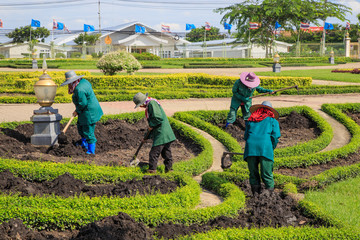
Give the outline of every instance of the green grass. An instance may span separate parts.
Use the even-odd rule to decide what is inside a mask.
[[[302,77],[311,77],[316,80],[340,81],[343,82],[356,82],[360,83],[360,74],[344,73],[331,73],[332,69],[309,69],[305,70],[291,70],[281,71],[280,73],[268,72],[256,72],[257,75],[262,76],[283,76]]]
[[[324,191],[307,192],[305,196],[306,200],[313,202],[319,206],[321,206],[323,210],[332,215],[335,216],[347,225],[360,229],[360,177],[355,178],[340,182],[329,185]]]

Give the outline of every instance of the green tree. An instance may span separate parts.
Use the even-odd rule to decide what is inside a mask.
[[[224,39],[225,35],[224,34],[220,34],[220,32],[219,28],[213,27],[209,30],[205,30],[205,26],[202,26],[202,27],[194,29],[193,29],[187,34],[186,35],[186,40],[190,41],[191,42],[199,42],[204,41],[205,31],[206,31],[206,41]]]
[[[335,17],[341,20],[345,18],[346,13],[349,12],[349,8],[343,5],[329,2],[326,0],[245,0],[244,2],[224,8],[219,8],[214,11],[221,14],[225,13],[221,21],[236,25],[238,41],[246,41],[249,30],[249,22],[257,22],[261,24],[260,28],[256,30],[251,30],[252,42],[257,43],[265,47],[268,54],[271,54],[275,36],[275,25],[276,21],[286,28],[291,29],[295,28],[294,33],[298,34],[298,40],[302,32],[300,29],[300,22],[317,22],[318,19],[326,19],[326,17]]]
[[[23,26],[25,27],[15,28],[15,30],[5,35],[9,38],[11,38],[14,43],[18,43],[29,42],[30,40],[30,26]],[[40,39],[41,42],[44,42],[46,37],[47,38],[50,34],[50,31],[47,29],[43,27],[38,27],[40,28],[32,28],[31,31],[31,38],[32,40],[36,39]]]
[[[78,45],[83,45],[83,44],[85,41],[87,45],[95,45],[96,43],[99,39],[101,35],[100,33],[96,34],[90,34],[90,35],[85,32],[85,33],[78,34],[80,35],[74,39],[74,42]]]

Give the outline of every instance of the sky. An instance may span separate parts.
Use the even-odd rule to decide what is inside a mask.
[[[170,26],[171,32],[186,32],[185,27],[187,23],[193,24],[197,27],[205,26],[205,22],[209,22],[211,26],[219,28],[221,32],[225,32],[223,25],[220,23],[222,15],[213,11],[215,8],[226,7],[240,2],[243,0],[200,0],[196,1],[192,0],[141,0],[0,0],[0,18],[3,23],[3,28],[0,28],[0,37],[3,37],[5,31],[28,25],[31,23],[31,19],[39,20],[42,26],[51,29],[53,20],[64,23],[70,31],[78,30],[82,30],[84,24],[93,25],[97,31],[99,28],[99,11],[101,20],[101,29],[108,28],[129,22],[138,21],[148,26],[160,31],[162,24]],[[343,4],[352,8],[352,14],[348,14],[347,17],[351,23],[358,23],[357,15],[360,11],[360,0],[327,0],[337,3]],[[333,19],[328,19],[327,22],[345,24],[335,18]],[[99,1],[100,3],[100,12],[99,9]]]

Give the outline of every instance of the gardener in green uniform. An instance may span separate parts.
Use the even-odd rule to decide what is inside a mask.
[[[241,105],[242,116],[245,121],[249,118],[250,114],[249,110],[252,104],[252,99],[249,98],[253,95],[255,90],[260,93],[273,92],[273,90],[266,89],[259,86],[260,82],[260,78],[254,74],[256,73],[250,72],[244,72],[240,74],[240,79],[236,80],[234,84],[232,89],[233,95],[231,100],[230,111],[228,114],[226,126],[227,128],[229,124],[233,124],[235,122],[238,109]]]
[[[133,100],[135,104],[135,108],[139,107],[145,108],[145,115],[147,119],[149,126],[148,130],[150,133],[146,139],[152,139],[153,141],[152,147],[149,154],[149,173],[156,173],[158,159],[160,154],[164,158],[165,172],[171,171],[173,162],[171,150],[171,144],[176,138],[165,113],[159,102],[156,99],[148,97],[148,93],[144,94],[140,92],[134,96]],[[146,141],[145,137],[143,141]]]
[[[82,79],[83,75],[79,76],[78,77],[74,71],[70,71],[65,73],[66,81],[60,86],[68,85],[68,93],[72,94],[72,100],[75,105],[76,109],[73,113],[73,116],[78,116],[78,120],[77,125],[78,132],[81,137],[81,146],[87,150],[86,154],[95,154],[96,144],[97,140],[95,136],[95,125],[100,119],[103,114],[103,112],[97,99],[95,95],[90,82],[83,78]]]
[[[244,157],[248,164],[251,189],[253,194],[257,193],[260,194],[261,190],[261,185],[260,178],[261,178],[267,191],[271,194],[274,189],[273,171],[274,157],[274,150],[277,145],[279,137],[281,136],[279,124],[277,120],[279,116],[278,112],[274,109],[269,101],[265,101],[260,104],[251,106],[250,110],[251,114],[246,123],[246,128],[244,138],[246,142],[245,146]],[[259,173],[259,163],[260,165],[260,176]]]

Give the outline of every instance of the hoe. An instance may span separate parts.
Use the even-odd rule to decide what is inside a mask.
[[[221,158],[221,168],[223,169],[230,168],[232,164],[231,160],[231,156],[236,155],[243,155],[243,153],[231,152],[223,152],[223,154]],[[228,156],[230,157],[227,157]]]

